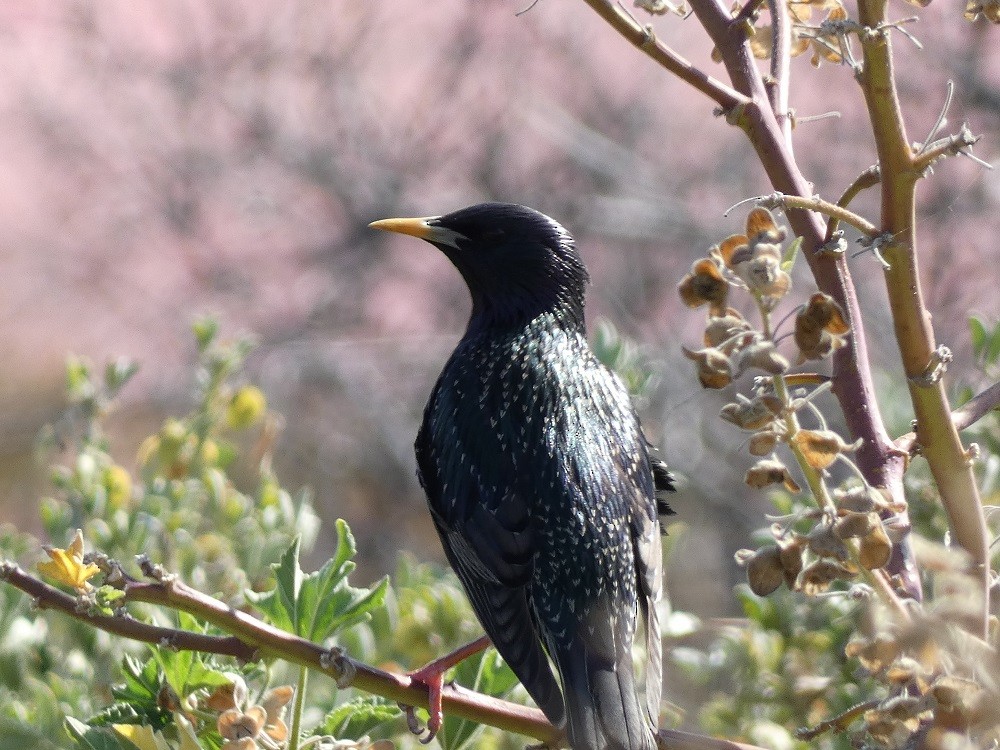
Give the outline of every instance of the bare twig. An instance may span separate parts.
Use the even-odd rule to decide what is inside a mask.
[[[877,227],[862,217],[837,204],[833,204],[817,196],[804,197],[777,192],[768,195],[756,196],[745,199],[736,204],[725,212],[727,214],[736,207],[745,203],[752,202],[768,208],[799,209],[815,211],[852,225],[868,237],[876,237],[879,233]]]
[[[631,43],[669,71],[715,101],[723,110],[727,111],[748,103],[747,97],[716,79],[708,75],[661,42],[656,36],[651,25],[643,26],[613,0],[583,0],[592,8],[610,25]]]
[[[838,200],[836,205],[846,209],[857,195],[864,190],[873,187],[880,182],[880,169],[878,165],[873,165],[860,174],[848,187]],[[833,216],[827,227],[826,242],[830,242],[839,228],[840,219]]]
[[[952,414],[955,425],[958,430],[964,430],[992,411],[1000,409],[1000,383],[996,383],[969,400],[963,407]]]

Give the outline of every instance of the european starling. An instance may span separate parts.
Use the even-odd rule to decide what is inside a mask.
[[[421,237],[441,250],[460,271],[471,293],[472,311],[467,330],[442,372],[427,405],[415,446],[419,476],[447,557],[464,586],[487,635],[550,721],[565,730],[573,750],[653,750],[661,690],[661,648],[656,606],[661,590],[660,514],[671,512],[656,492],[672,488],[666,465],[651,452],[624,385],[594,356],[585,339],[584,297],[588,274],[568,232],[552,218],[517,204],[483,203],[439,217],[379,220],[372,227]],[[631,653],[639,609],[643,613],[647,638],[646,701],[641,706]],[[558,685],[548,659],[553,660],[562,688]]]

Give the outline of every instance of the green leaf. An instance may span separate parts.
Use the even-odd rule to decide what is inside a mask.
[[[197,319],[192,325],[192,330],[195,336],[199,351],[204,352],[207,348],[214,340],[218,332],[218,321],[211,317],[205,316]]]
[[[383,605],[388,587],[388,579],[384,578],[372,588],[356,588],[347,584],[347,578],[356,566],[352,559],[356,551],[355,541],[346,522],[339,518],[336,524],[338,539],[335,555],[318,571],[305,575],[299,565],[300,537],[296,538],[277,564],[273,565],[276,582],[275,588],[263,593],[247,591],[247,596],[260,610],[272,625],[315,642],[321,642],[341,630],[368,619],[373,610]]]
[[[780,266],[781,270],[788,272],[792,269],[796,260],[803,241],[802,237],[797,236],[791,242],[784,252]]]
[[[1000,323],[997,323],[989,334],[989,339],[986,345],[986,349],[983,357],[985,365],[995,365],[1000,357]]]
[[[105,389],[109,397],[114,397],[127,382],[135,375],[139,368],[137,363],[122,357],[108,363],[105,369]]]
[[[984,324],[977,316],[971,316],[968,321],[971,335],[971,340],[974,352],[977,358],[981,356],[986,344],[987,332]]]
[[[379,696],[364,696],[342,704],[333,709],[315,730],[314,735],[331,735],[339,739],[357,740],[366,735],[370,735],[377,729],[388,723],[397,720],[403,713],[396,702]]]
[[[255,604],[270,624],[283,630],[299,635],[297,604],[303,576],[299,563],[301,537],[296,536],[290,545],[282,555],[278,563],[271,566],[274,571],[276,584],[274,588],[265,592],[246,591],[247,598]]]
[[[79,747],[88,750],[139,750],[137,746],[124,738],[116,734],[113,730],[102,728],[94,728],[72,717],[67,717],[64,725],[66,730],[75,741]]]

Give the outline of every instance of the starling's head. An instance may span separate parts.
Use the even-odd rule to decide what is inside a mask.
[[[460,271],[468,286],[473,300],[473,323],[506,323],[529,319],[542,312],[553,311],[570,323],[583,324],[584,287],[589,277],[568,232],[554,220],[532,209],[515,204],[482,203],[440,217],[389,219],[373,222],[372,227],[416,236],[438,247]]]

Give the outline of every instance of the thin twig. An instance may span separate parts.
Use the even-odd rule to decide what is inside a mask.
[[[658,39],[651,25],[643,26],[615,2],[611,0],[583,0],[610,25],[630,42],[670,72],[711,98],[726,112],[750,103],[749,98],[704,72],[685,59]]]
[[[853,226],[868,237],[876,237],[879,233],[876,226],[862,217],[841,206],[829,202],[817,196],[806,197],[775,192],[771,194],[751,197],[743,200],[728,209],[724,216],[740,205],[751,202],[768,208],[799,209],[814,211],[845,222]]]
[[[878,165],[873,165],[860,174],[848,187],[838,200],[836,205],[846,209],[857,195],[864,190],[873,187],[880,182],[880,169]],[[840,219],[832,218],[828,225],[825,239],[828,244],[839,229]]]
[[[994,384],[971,399],[960,409],[954,412],[952,416],[957,429],[962,430],[966,429],[990,412],[1000,409],[1000,382]]]
[[[233,657],[244,662],[253,661],[258,658],[257,648],[233,636],[214,636],[173,628],[151,625],[128,617],[99,614],[80,607],[79,600],[29,574],[12,562],[2,561],[0,565],[0,580],[4,580],[29,595],[38,608],[55,610],[103,631],[135,641],[169,646],[174,649],[210,653]]]

